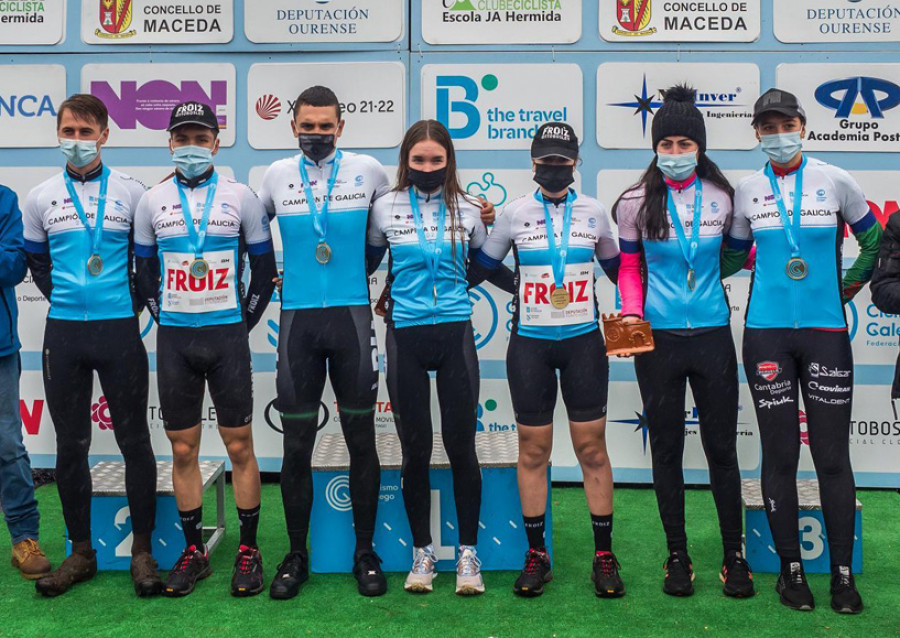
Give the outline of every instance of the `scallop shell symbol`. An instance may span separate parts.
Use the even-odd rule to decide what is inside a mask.
[[[256,104],[256,111],[260,118],[267,121],[273,120],[282,112],[282,105],[280,101],[275,95],[267,94],[259,98]]]

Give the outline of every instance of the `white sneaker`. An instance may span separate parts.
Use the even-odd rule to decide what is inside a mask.
[[[433,580],[436,576],[435,565],[437,561],[433,545],[431,544],[423,548],[415,548],[415,554],[413,564],[405,582],[404,587],[406,591],[417,593],[429,593],[433,591]]]
[[[456,592],[458,595],[467,596],[476,595],[484,593],[485,589],[484,583],[480,572],[481,562],[477,557],[475,548],[471,546],[460,546],[457,564]]]

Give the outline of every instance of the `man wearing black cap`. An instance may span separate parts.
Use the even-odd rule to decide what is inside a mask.
[[[538,128],[531,147],[532,169],[539,188],[506,205],[487,241],[476,256],[468,278],[472,286],[480,282],[515,248],[516,282],[512,328],[507,355],[507,370],[519,441],[518,481],[525,529],[529,545],[523,570],[513,588],[519,596],[534,597],[542,594],[545,583],[552,579],[550,560],[544,542],[548,466],[553,439],[553,415],[559,386],[568,415],[573,446],[583,473],[594,538],[593,582],[597,597],[618,597],[626,594],[612,549],[612,476],[605,442],[608,366],[604,341],[599,329],[595,290],[595,259],[615,282],[620,254],[611,232],[609,215],[598,201],[571,189],[580,146],[574,129],[566,123],[547,123]]]
[[[202,537],[202,487],[198,465],[203,400],[207,383],[216,411],[219,429],[232,465],[234,491],[240,525],[240,545],[234,567],[231,589],[233,596],[252,596],[263,590],[262,563],[256,540],[260,506],[260,477],[252,440],[252,379],[248,332],[257,324],[272,296],[276,265],[267,217],[261,202],[247,186],[219,175],[211,162],[219,147],[217,118],[209,106],[192,101],[174,107],[168,129],[175,170],[174,176],[145,192],[135,215],[135,245],[138,291],[160,326],[157,339],[157,380],[164,425],[173,450],[173,484],[187,546],[167,579],[162,593],[170,597],[190,594],[197,580],[210,575],[209,556]],[[245,254],[249,256],[251,275],[246,295],[241,282]]]
[[[802,394],[808,424],[810,449],[817,471],[832,567],[831,607],[840,613],[859,613],[863,607],[851,570],[854,535],[855,487],[849,452],[849,442],[853,379],[853,359],[843,306],[871,277],[882,231],[859,185],[846,171],[805,155],[801,150],[807,117],[795,95],[773,88],[757,100],[752,124],[770,162],[760,171],[742,181],[736,190],[733,221],[727,241],[730,249],[746,253],[754,241],[757,247],[755,271],[746,318],[743,361],[758,419],[762,448],[762,488],[775,546],[781,559],[781,572],[776,585],[782,604],[797,610],[813,610],[814,601],[803,571],[797,528],[798,501],[796,476],[800,451],[798,392]],[[860,246],[860,255],[844,275],[840,248],[846,226],[850,227]]]

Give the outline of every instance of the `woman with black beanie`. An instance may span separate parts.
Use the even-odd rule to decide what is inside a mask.
[[[730,308],[720,279],[739,270],[743,263],[722,264],[722,240],[731,222],[733,189],[719,169],[706,155],[706,133],[703,113],[695,106],[694,89],[680,84],[664,92],[664,103],[652,121],[652,139],[655,156],[638,183],[627,190],[613,206],[613,216],[618,225],[621,256],[619,286],[625,323],[646,319],[652,326],[656,348],[635,358],[635,368],[649,427],[655,492],[670,554],[665,564],[664,592],[675,597],[692,595],[694,574],[685,533],[683,461],[685,430],[685,390],[689,381],[700,421],[700,436],[709,466],[710,481],[717,509],[724,551],[721,575],[726,596],[748,597],[754,594],[751,570],[742,555],[742,521],[740,477],[736,448],[738,397],[737,361],[730,326]]]

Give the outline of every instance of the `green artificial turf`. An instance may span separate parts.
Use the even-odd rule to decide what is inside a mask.
[[[486,595],[466,600],[453,595],[454,574],[441,574],[431,595],[415,596],[402,591],[403,574],[389,574],[389,594],[372,600],[359,596],[350,575],[313,575],[296,600],[274,601],[264,594],[252,599],[234,599],[228,594],[237,520],[229,493],[229,534],[212,559],[214,574],[185,599],[136,599],[126,572],[108,572],[56,599],[43,599],[9,567],[0,570],[0,636],[65,638],[74,637],[181,637],[381,636],[393,638],[442,636],[474,638],[501,637],[727,636],[731,638],[770,636],[879,638],[900,635],[900,587],[898,545],[900,530],[900,497],[894,492],[863,491],[858,495],[864,506],[864,574],[857,581],[867,607],[860,617],[839,616],[830,610],[827,575],[811,575],[809,580],[819,607],[812,613],[793,612],[779,605],[774,590],[774,574],[757,574],[758,596],[748,600],[725,599],[717,576],[721,555],[715,513],[710,492],[691,489],[687,495],[687,521],[696,577],[694,597],[680,600],[663,595],[661,588],[665,547],[653,492],[648,489],[618,489],[615,495],[615,546],[628,592],[622,600],[596,599],[589,579],[592,551],[589,519],[581,489],[556,487],[554,494],[555,579],[539,599],[518,599],[512,594],[513,572],[486,572]],[[286,549],[279,486],[265,485],[260,540],[268,580]],[[63,556],[62,520],[54,484],[38,490],[42,516],[42,543],[55,566]]]

